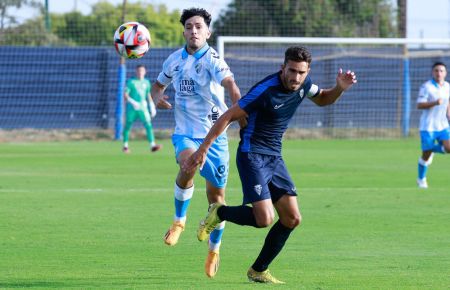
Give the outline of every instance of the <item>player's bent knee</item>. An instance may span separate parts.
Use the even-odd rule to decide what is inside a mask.
[[[300,214],[298,213],[294,213],[292,214],[287,215],[289,216],[280,217],[280,220],[283,225],[288,228],[293,229],[300,225],[302,220],[302,218]]]
[[[299,215],[297,216],[296,216],[292,219],[291,224],[292,225],[291,228],[295,228],[301,224],[301,216]]]
[[[291,229],[293,229],[300,225],[301,223],[301,217],[299,216],[294,216],[288,219],[281,223],[285,226]]]
[[[296,216],[295,221],[294,223],[295,227],[300,226],[302,221],[302,216],[299,214],[300,215]]]
[[[275,217],[275,214],[271,203],[265,202],[257,202],[259,203],[253,205],[253,212],[256,222],[257,226],[261,228],[270,226],[273,222]]]
[[[269,219],[256,219],[256,222],[259,228],[264,228],[269,226],[273,223],[273,219],[267,218]]]
[[[255,215],[256,223],[258,226],[258,227],[262,228],[270,226],[273,223],[274,219],[274,214],[266,213],[262,214],[257,214]]]

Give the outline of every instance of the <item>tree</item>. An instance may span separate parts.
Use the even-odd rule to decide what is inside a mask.
[[[8,24],[8,26],[18,23],[17,22],[16,16],[9,14],[9,8],[20,8],[23,6],[29,6],[37,8],[42,8],[42,4],[34,0],[1,0],[0,3],[0,30],[4,30]]]
[[[27,20],[25,23],[3,30],[0,39],[0,44],[29,45],[60,45],[83,46],[112,46],[114,32],[118,28],[122,21],[122,8],[120,4],[115,6],[105,1],[101,1],[92,6],[92,14],[84,15],[79,12],[71,12],[63,14],[50,13],[52,25],[50,33],[46,31],[44,25],[44,14],[42,9],[40,15],[35,18]],[[155,6],[138,2],[127,5],[126,21],[137,21],[145,25],[150,31],[152,39],[152,47],[158,47],[177,46],[182,45],[184,39],[182,34],[183,30],[179,22],[180,12],[177,10],[170,12],[165,5]],[[22,2],[31,3],[31,0],[23,1]]]
[[[92,7],[92,13],[85,16],[78,12],[73,12],[61,15],[52,15],[52,22],[53,24],[52,31],[59,37],[77,45],[111,45],[115,29],[121,24],[122,12],[121,5],[114,6],[107,2],[103,1],[96,4]],[[152,39],[152,45],[158,47],[180,45],[183,41],[182,30],[178,21],[180,16],[179,11],[169,12],[164,4],[157,7],[147,4],[140,3],[127,4],[127,13],[124,21],[137,21],[145,25],[150,31]]]
[[[215,35],[240,35],[263,36],[294,36],[317,37],[393,37],[398,34],[394,28],[396,21],[390,2],[385,0],[270,0],[235,0],[229,4],[228,8],[213,25]]]

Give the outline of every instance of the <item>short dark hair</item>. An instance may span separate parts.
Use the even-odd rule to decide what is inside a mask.
[[[293,47],[289,47],[285,52],[285,56],[284,63],[286,65],[289,60],[297,62],[306,62],[311,65],[312,58],[311,54],[308,50],[308,49],[302,46],[291,46]]]
[[[180,21],[184,27],[186,21],[190,18],[195,16],[199,16],[203,18],[208,27],[210,26],[211,20],[211,15],[205,9],[201,8],[192,8],[188,9],[184,9],[180,18]]]
[[[136,67],[136,69],[142,68],[146,68],[144,64],[138,64]]]
[[[435,67],[438,66],[444,66],[445,69],[447,69],[446,65],[442,62],[438,61],[439,62],[435,62],[432,67],[432,69],[433,71]]]

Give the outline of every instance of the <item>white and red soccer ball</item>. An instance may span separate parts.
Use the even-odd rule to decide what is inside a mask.
[[[143,25],[137,22],[128,22],[119,26],[115,32],[114,37],[114,43],[116,50],[120,56],[131,59],[140,58],[149,50],[151,43],[151,38],[149,30]]]

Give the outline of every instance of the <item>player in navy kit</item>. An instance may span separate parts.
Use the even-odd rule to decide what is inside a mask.
[[[266,283],[284,283],[269,274],[268,266],[282,249],[292,230],[300,224],[301,218],[296,196],[296,188],[288,172],[281,155],[282,137],[287,128],[289,123],[297,108],[306,96],[319,106],[324,106],[332,104],[340,97],[342,93],[356,83],[356,77],[353,71],[343,72],[339,70],[334,87],[329,89],[321,89],[313,83],[308,75],[310,70],[311,55],[305,47],[291,47],[286,50],[284,63],[281,67],[281,71],[267,77],[252,88],[245,96],[222,115],[211,129],[199,148],[183,165],[183,169],[187,171],[195,170],[198,165],[201,169],[205,161],[208,150],[212,143],[230,123],[243,117],[247,117],[248,125],[240,131],[241,140],[237,152],[237,165],[243,189],[243,206],[229,206],[219,203],[212,204],[205,219],[201,221],[197,234],[199,241],[205,240],[218,223],[226,221],[241,225],[246,225],[259,228],[269,226],[274,220],[274,206],[280,219],[272,226],[267,236],[263,247],[258,257],[246,274],[250,281]],[[250,202],[252,207],[246,206]]]

